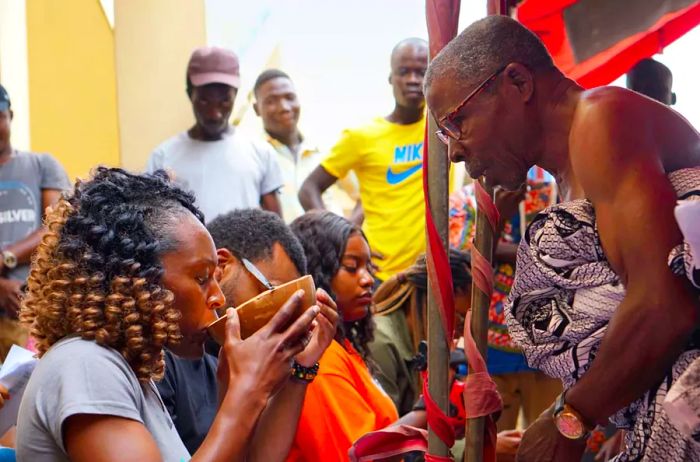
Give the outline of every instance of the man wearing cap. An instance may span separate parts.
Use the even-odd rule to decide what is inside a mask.
[[[20,299],[20,288],[24,283],[28,274],[31,255],[40,242],[45,230],[42,224],[44,210],[58,201],[62,190],[68,189],[70,185],[67,175],[57,160],[49,154],[32,153],[13,149],[10,139],[13,114],[9,94],[0,84],[0,343],[0,361],[6,352],[2,348],[11,332],[17,332],[14,320],[19,309]]]
[[[204,213],[207,222],[220,215],[236,209],[261,208],[282,215],[278,192],[283,183],[275,152],[267,143],[252,140],[235,131],[229,122],[240,81],[238,57],[231,51],[215,47],[203,47],[195,50],[190,59],[187,71],[187,94],[191,101],[196,122],[190,129],[167,140],[157,147],[149,159],[147,171],[151,172],[160,169],[168,170],[181,185],[195,194],[197,204]]]

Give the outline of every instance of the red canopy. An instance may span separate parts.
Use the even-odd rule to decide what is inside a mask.
[[[587,88],[608,84],[624,74],[640,60],[654,55],[696,26],[700,21],[700,1],[664,0],[625,2],[613,0],[524,0],[516,9],[516,18],[541,38],[552,55],[558,67],[571,78]]]

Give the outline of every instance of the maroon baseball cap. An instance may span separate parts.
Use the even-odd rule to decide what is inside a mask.
[[[237,89],[239,88],[240,84],[239,59],[235,53],[226,49],[215,47],[203,47],[195,50],[191,55],[188,66],[187,74],[193,86],[201,86],[209,84],[218,83],[225,84]]]

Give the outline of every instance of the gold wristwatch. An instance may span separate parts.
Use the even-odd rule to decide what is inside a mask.
[[[15,269],[18,263],[16,255],[12,252],[7,250],[3,250],[1,254],[4,267],[10,270]]]
[[[576,440],[587,438],[594,427],[589,427],[585,422],[585,420],[579,412],[565,402],[565,392],[559,395],[555,403],[553,418],[559,432],[565,437],[569,439]]]

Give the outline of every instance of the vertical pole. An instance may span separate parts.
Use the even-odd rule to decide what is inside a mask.
[[[492,294],[486,294],[473,284],[471,296],[471,329],[474,340],[482,356],[486,359],[487,351],[488,312]],[[483,455],[484,429],[484,417],[479,417],[467,420],[466,431],[466,441],[464,457],[465,462],[481,462]],[[476,230],[474,246],[488,261],[492,261],[494,237],[492,229],[488,220],[482,209],[477,208]],[[479,181],[491,198],[493,198],[493,189],[486,186],[482,177]],[[474,372],[470,366],[469,373]]]
[[[440,295],[434,292],[429,283],[428,288],[428,387],[430,394],[436,403],[445,413],[449,413],[449,391],[448,387],[449,353],[448,342],[446,338],[436,298]],[[445,146],[436,136],[437,125],[431,114],[428,112],[428,179],[429,197],[432,215],[435,225],[438,230],[444,248],[448,249],[448,206],[449,162]],[[437,436],[433,431],[429,431],[428,442],[429,453],[438,456],[448,456],[449,449]]]
[[[429,271],[430,283],[428,287],[428,390],[433,400],[444,414],[449,414],[449,355],[452,338],[445,338],[452,335],[450,326],[453,313],[442,313],[449,318],[443,321],[440,311],[453,309],[449,300],[452,295],[441,291],[453,289],[443,282],[437,281],[437,267]],[[425,163],[428,169],[425,175],[431,223],[429,228],[430,236],[428,244],[431,266],[435,263],[432,257],[437,255],[440,261],[441,271],[450,271],[449,265],[445,265],[445,257],[449,258],[448,245],[448,216],[449,160],[447,154],[447,148],[436,136],[437,124],[429,111],[427,123],[428,158]],[[457,34],[460,4],[460,0],[426,0],[426,19],[428,28],[430,54],[431,60]],[[434,429],[429,428],[428,441],[428,452],[433,456],[446,457],[450,454],[448,446],[435,434]]]
[[[471,303],[472,310],[471,315],[471,332],[478,349],[485,360],[487,355],[488,312],[492,296],[483,292],[473,284],[472,288]],[[464,462],[483,462],[483,448],[485,424],[484,416],[467,420],[466,429],[466,441],[464,457]],[[489,262],[493,262],[494,239],[497,239],[483,210],[477,208],[476,232],[474,246]],[[487,11],[489,15],[496,14],[507,15],[507,0],[487,0]],[[492,201],[493,199],[493,189],[487,187],[482,177],[478,180]]]

